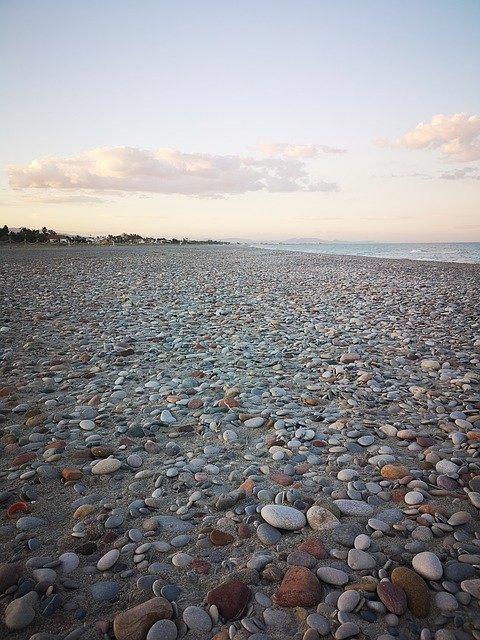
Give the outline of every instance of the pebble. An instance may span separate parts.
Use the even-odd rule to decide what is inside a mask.
[[[415,571],[424,578],[428,580],[437,580],[441,579],[443,572],[442,564],[437,555],[431,552],[425,551],[414,556],[412,560],[412,565]]]
[[[189,629],[196,631],[210,632],[212,625],[212,621],[208,613],[203,609],[197,606],[188,606],[183,613],[183,620]]]
[[[39,598],[36,591],[30,591],[30,592],[21,597],[14,600],[8,604],[5,610],[5,614],[4,621],[7,628],[13,630],[23,629],[31,624],[35,618],[35,606],[37,603]]]
[[[294,508],[288,506],[271,504],[263,506],[260,513],[263,519],[271,526],[286,530],[296,530],[302,528],[306,523],[306,517],[302,512]]]
[[[70,640],[92,632],[111,635],[109,621],[118,640],[167,640],[194,634],[222,640],[249,635],[250,640],[279,640],[295,633],[306,640],[379,635],[380,639],[464,640],[475,630],[480,594],[477,522],[480,507],[478,326],[464,319],[479,316],[478,267],[276,252],[233,246],[131,246],[125,247],[70,247],[62,253],[50,247],[18,247],[0,252],[4,322],[0,394],[1,505],[7,514],[0,526],[0,539],[10,564],[0,565],[0,592],[4,592],[3,620],[24,602],[20,625],[33,614],[26,637],[49,635]],[[190,629],[182,617],[189,606],[200,611],[210,630]],[[99,607],[108,607],[108,620],[99,619]],[[34,280],[36,296],[27,295]]]

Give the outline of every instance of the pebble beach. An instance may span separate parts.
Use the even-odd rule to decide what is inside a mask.
[[[0,635],[13,640],[282,640],[358,639],[397,640],[480,640],[480,265],[411,261],[273,251],[237,246],[182,246],[72,247],[0,247]]]

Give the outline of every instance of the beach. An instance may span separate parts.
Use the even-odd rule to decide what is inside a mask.
[[[459,640],[480,639],[480,265],[272,251],[241,246],[140,246],[122,247],[0,247],[0,518],[0,637],[37,640],[115,638],[119,640],[261,640],[351,638]]]

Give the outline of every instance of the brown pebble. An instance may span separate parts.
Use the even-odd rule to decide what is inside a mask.
[[[274,603],[280,606],[287,607],[313,607],[320,603],[322,599],[322,587],[320,582],[312,571],[304,567],[295,566],[288,569],[283,578],[282,582],[273,597]]]
[[[391,579],[392,583],[402,588],[406,595],[408,608],[412,614],[418,618],[424,618],[428,616],[430,609],[430,594],[428,586],[424,579],[411,569],[404,567],[396,567],[391,574]]]
[[[117,640],[144,640],[149,630],[154,623],[162,619],[170,619],[173,613],[172,606],[164,597],[156,597],[116,615],[113,622],[113,630]]]
[[[251,595],[251,591],[245,583],[238,580],[228,581],[208,592],[207,601],[209,605],[215,604],[221,616],[227,620],[235,620],[242,616],[248,605]]]
[[[210,542],[216,546],[225,546],[232,543],[234,541],[234,537],[230,534],[226,532],[221,531],[215,528],[209,535]]]

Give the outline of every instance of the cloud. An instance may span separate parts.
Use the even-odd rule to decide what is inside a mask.
[[[387,146],[405,148],[413,150],[428,149],[440,149],[444,157],[452,161],[468,162],[480,159],[480,116],[463,113],[458,113],[451,116],[440,114],[433,116],[430,123],[420,123],[413,129],[407,132],[400,138],[392,142],[385,138],[379,138],[374,141],[378,146]]]
[[[307,144],[293,144],[279,143],[263,142],[256,146],[257,151],[274,156],[279,156],[285,158],[310,158],[315,156],[319,153],[332,154],[340,154],[345,153],[346,150],[323,145]]]
[[[135,192],[169,194],[206,197],[218,197],[255,191],[284,192],[337,191],[338,187],[335,183],[311,181],[305,169],[305,164],[294,157],[257,159],[250,157],[213,155],[198,153],[186,153],[171,149],[144,150],[130,147],[119,146],[98,148],[70,158],[46,157],[34,160],[29,166],[11,165],[7,167],[10,184],[14,189],[25,189],[30,188],[78,191],[93,190],[97,192]]]
[[[465,167],[452,171],[448,172],[448,171],[442,173],[439,177],[443,179],[452,180],[462,180],[467,179],[480,180],[480,168],[476,167]]]

